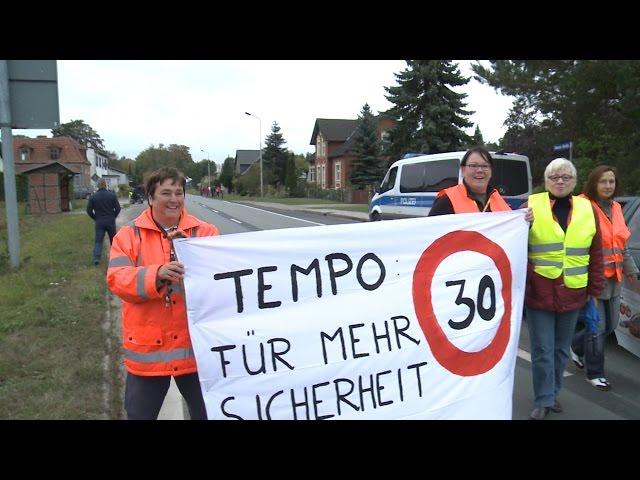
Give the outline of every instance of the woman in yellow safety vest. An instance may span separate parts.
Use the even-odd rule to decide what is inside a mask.
[[[573,164],[567,159],[559,158],[550,162],[544,173],[546,192],[531,195],[525,205],[532,209],[534,220],[529,231],[528,250],[528,266],[525,296],[526,318],[531,342],[532,376],[535,401],[530,419],[543,420],[550,411],[562,413],[562,407],[557,398],[562,385],[563,372],[569,359],[571,345],[579,312],[586,302],[588,296],[597,297],[603,288],[602,248],[596,213],[587,199],[571,195],[576,183],[577,172]]]
[[[572,341],[571,357],[575,365],[581,369],[586,366],[586,379],[595,388],[606,391],[612,388],[604,373],[604,343],[607,336],[618,326],[621,284],[623,273],[631,278],[638,274],[638,269],[626,246],[630,232],[624,220],[620,204],[612,199],[621,191],[617,170],[614,166],[602,165],[597,167],[589,174],[582,196],[590,201],[596,213],[602,238],[605,283],[604,289],[598,297],[597,306],[599,317],[597,332],[592,335],[586,333],[584,328],[577,330]]]

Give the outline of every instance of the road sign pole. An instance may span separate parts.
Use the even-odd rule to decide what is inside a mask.
[[[8,246],[10,261],[10,265],[14,268],[19,268],[19,228],[17,210],[17,201],[13,153],[13,146],[10,103],[9,92],[8,69],[6,60],[0,60],[0,122],[2,145],[2,154],[4,170],[4,180],[5,200],[7,220]]]
[[[569,146],[570,156],[569,160],[572,161],[572,146],[573,144],[571,140],[569,143]]]

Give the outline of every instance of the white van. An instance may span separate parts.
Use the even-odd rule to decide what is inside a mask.
[[[399,160],[392,164],[369,204],[369,219],[373,221],[389,219],[427,216],[439,191],[462,182],[460,163],[466,151],[414,156]],[[493,160],[492,183],[512,208],[518,208],[532,192],[532,178],[528,157],[516,154],[490,152]]]

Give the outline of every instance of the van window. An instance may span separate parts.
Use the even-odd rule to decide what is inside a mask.
[[[441,160],[403,165],[400,182],[400,193],[427,192],[437,192],[443,189],[457,184],[460,170],[458,159]]]
[[[380,193],[386,192],[390,190],[394,187],[396,179],[398,167],[393,167],[387,174],[384,179],[380,187]]]
[[[526,162],[506,159],[493,158],[493,167],[491,183],[497,188],[501,195],[512,196],[527,194],[529,190],[528,181],[527,166]]]

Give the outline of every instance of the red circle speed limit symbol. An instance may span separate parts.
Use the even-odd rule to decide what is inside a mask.
[[[502,357],[507,347],[510,335],[511,301],[511,290],[512,280],[510,262],[505,252],[500,246],[477,232],[469,231],[453,231],[437,239],[423,252],[414,270],[412,294],[417,318],[435,358],[448,371],[461,376],[472,376],[484,373],[494,367]],[[468,352],[460,349],[451,343],[437,320],[432,303],[431,287],[435,272],[442,261],[452,254],[464,251],[471,251],[491,257],[497,268],[502,282],[501,294],[504,305],[504,312],[493,340],[482,351]]]

